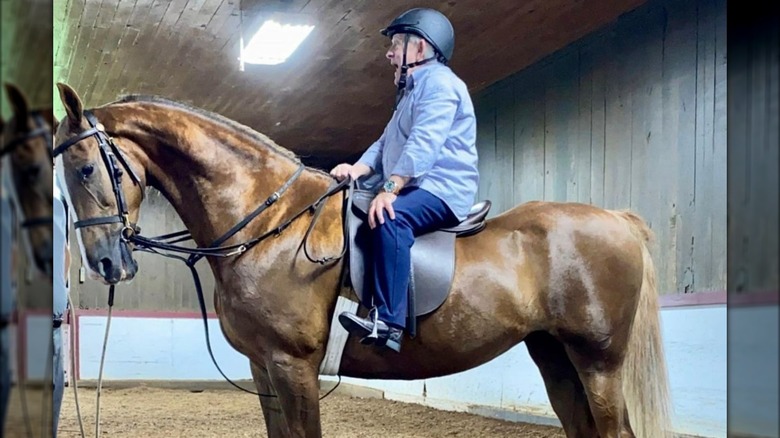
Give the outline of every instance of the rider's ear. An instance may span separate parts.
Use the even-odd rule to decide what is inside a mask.
[[[69,86],[63,83],[58,83],[57,86],[59,90],[61,100],[63,104],[70,122],[79,127],[81,124],[83,113],[83,106],[81,101],[76,92]]]
[[[5,87],[13,112],[18,122],[25,123],[27,122],[29,111],[29,106],[27,100],[21,90],[13,84],[6,82]]]

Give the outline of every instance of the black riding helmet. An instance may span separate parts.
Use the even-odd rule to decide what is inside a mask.
[[[447,64],[453,55],[455,34],[453,27],[449,20],[440,12],[432,9],[424,8],[414,8],[403,13],[394,19],[391,24],[381,31],[382,35],[392,38],[397,33],[409,33],[417,35],[428,41],[434,48],[439,56],[441,62]]]
[[[406,83],[407,72],[409,68],[424,64],[436,59],[446,65],[452,57],[454,46],[454,30],[449,20],[440,12],[432,9],[424,8],[413,8],[396,17],[391,24],[381,31],[382,35],[392,38],[397,33],[405,34],[402,66],[396,96],[396,107],[402,96]],[[433,46],[436,53],[433,57],[411,64],[407,64],[406,55],[409,38],[409,34],[414,34],[424,39]]]

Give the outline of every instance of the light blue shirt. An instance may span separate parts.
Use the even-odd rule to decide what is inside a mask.
[[[65,200],[60,185],[58,177],[55,172],[54,178],[53,193],[53,265],[52,270],[53,292],[53,316],[56,318],[62,317],[67,307],[67,297],[69,289],[69,284],[68,273],[65,268],[65,252],[68,246],[68,213]]]
[[[387,179],[392,175],[412,178],[406,185],[419,187],[442,199],[460,220],[465,219],[475,200],[479,182],[475,111],[465,83],[455,75],[449,67],[435,61],[419,67],[407,77],[407,86],[396,110],[380,138],[368,148],[358,161],[366,165]]]
[[[15,274],[12,270],[12,252],[13,246],[18,243],[16,207],[10,192],[13,189],[3,168],[3,173],[0,177],[0,314],[5,318],[9,318],[15,307],[16,284],[15,279]]]

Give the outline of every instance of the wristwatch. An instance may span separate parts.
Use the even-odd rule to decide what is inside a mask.
[[[388,179],[383,185],[382,187],[383,191],[387,193],[398,194],[398,185],[395,181]]]

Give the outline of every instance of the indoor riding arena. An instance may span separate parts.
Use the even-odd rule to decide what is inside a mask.
[[[354,163],[381,135],[392,114],[396,93],[392,67],[385,56],[390,40],[379,32],[401,13],[413,7],[435,8],[452,21],[456,45],[449,67],[466,83],[476,112],[479,189],[474,202],[491,201],[484,234],[504,212],[530,201],[578,202],[606,209],[633,211],[646,222],[653,236],[648,248],[656,273],[664,369],[668,383],[670,429],[676,437],[725,437],[727,433],[727,303],[726,0],[452,1],[262,0],[54,0],[54,82],[72,87],[86,109],[103,106],[131,94],[153,95],[212,112],[252,129],[294,154],[306,166],[328,172],[341,162]],[[219,289],[207,255],[195,266],[205,299],[208,345],[193,273],[183,261],[142,250],[132,253],[139,267],[132,281],[117,283],[109,310],[109,288],[82,259],[84,230],[71,226],[70,310],[65,321],[66,387],[58,437],[94,436],[98,412],[101,435],[112,437],[269,437],[255,384],[250,360],[233,345],[220,322]],[[321,366],[319,377],[321,435],[331,437],[565,437],[539,369],[523,341],[488,361],[451,374],[409,379],[351,377]],[[147,186],[137,222],[142,237],[161,236],[188,228],[166,195]],[[33,382],[46,374],[46,359],[28,352],[16,373]],[[16,339],[40,338],[47,315],[29,314]],[[757,321],[766,316],[753,308],[764,301],[760,293],[747,295],[737,310]],[[275,283],[258,286],[282,295],[299,293],[280,273]],[[69,115],[62,88],[54,87],[54,114],[59,121]],[[774,414],[757,410],[743,432],[761,435],[761,419]],[[762,155],[728,158],[759,173]],[[504,273],[497,268],[479,274],[486,289]],[[144,129],[157,130],[173,122],[160,112]],[[255,205],[261,205],[278,187],[258,189]],[[435,318],[435,311],[419,319],[417,337],[426,340],[425,318]],[[278,221],[285,219],[271,207],[259,217]],[[121,189],[138,193],[126,171]],[[247,172],[235,171],[235,187],[243,187]],[[744,274],[745,290],[762,290],[749,284],[752,266]],[[279,263],[269,253],[256,269]],[[270,389],[280,392],[286,383],[270,378]],[[332,225],[333,241],[342,242],[341,227]],[[266,400],[264,404],[281,413],[281,402]],[[297,196],[294,183],[279,198]],[[460,331],[464,343],[481,334]],[[266,45],[290,49],[261,54]],[[765,57],[777,61],[777,49],[766,49]],[[386,354],[384,366],[392,368],[393,354]],[[336,344],[337,321],[328,337]],[[272,334],[257,330],[255,341]],[[303,231],[315,215],[305,214]],[[191,240],[176,245],[195,249]],[[272,366],[291,366],[283,358]],[[56,168],[65,181],[67,168]],[[222,200],[221,210],[235,207]]]

